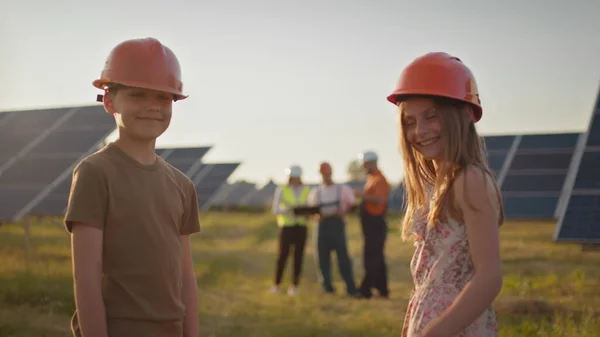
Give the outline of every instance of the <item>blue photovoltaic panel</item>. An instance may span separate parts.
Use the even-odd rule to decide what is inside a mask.
[[[572,195],[566,208],[566,212],[562,221],[559,225],[558,236],[554,240],[559,241],[594,242],[600,243],[600,195]]]
[[[113,116],[105,112],[103,107],[98,105],[93,105],[89,106],[83,106],[78,108],[77,113],[72,116],[58,127],[57,131],[61,132],[75,129],[80,130],[84,130],[97,129],[98,126],[109,125],[115,125],[115,120]]]
[[[210,164],[204,164],[200,169],[194,178],[198,199],[199,207],[204,208],[208,207],[208,203],[213,196],[237,168],[241,163],[217,163],[213,164]]]
[[[507,153],[504,153],[500,154],[488,154],[488,164],[491,170],[492,170],[497,174],[499,173],[502,167],[507,156]]]
[[[562,174],[546,174],[542,175],[532,174],[524,174],[520,175],[514,174],[508,174],[505,179],[502,186],[502,191],[553,191],[557,192],[561,191],[563,186],[566,175],[566,173]]]
[[[563,134],[552,134],[530,135],[524,135],[521,140],[519,146],[519,150],[524,149],[572,149],[576,146],[577,140],[580,135],[579,133],[565,133]]]
[[[171,150],[167,158],[171,160],[172,159],[179,160],[179,159],[183,160],[190,159],[201,159],[210,149],[210,147],[190,147],[188,148],[182,148],[164,149],[167,150]]]
[[[0,133],[0,158],[11,158],[16,155],[24,148],[36,138],[40,134],[38,131],[28,132],[24,132],[17,129],[1,128],[4,129]]]
[[[7,111],[9,112],[0,112],[0,128],[2,124],[4,119],[8,118],[12,113],[13,112]]]
[[[68,193],[64,193],[65,185],[70,186],[71,171],[76,163],[86,155],[97,149],[105,137],[109,135],[115,128],[114,118],[105,112],[101,105],[94,106],[18,112],[8,120],[4,126],[11,125],[17,132],[7,135],[15,140],[28,134],[33,136],[27,144],[18,151],[2,149],[3,153],[12,153],[10,161],[4,164],[0,180],[0,199],[3,200],[11,195],[20,195],[24,198],[11,202],[10,207],[6,204],[0,205],[0,219],[15,220],[22,215],[62,215],[68,199]]]
[[[505,196],[503,198],[506,218],[529,219],[550,219],[554,217],[554,212],[558,202],[559,197],[558,194],[555,196]]]
[[[581,156],[577,166],[573,168],[575,176],[575,180],[571,188],[565,190],[566,201],[566,207],[562,208],[554,238],[555,241],[565,241],[587,243],[600,243],[600,120],[600,91],[599,91],[588,130],[585,135],[585,142],[576,154]]]
[[[185,174],[192,178],[200,167],[202,157],[210,150],[210,147],[188,147],[186,148],[165,148],[157,149],[156,152],[170,164]]]
[[[270,206],[273,197],[277,186],[274,182],[271,181],[265,185],[260,189],[252,193],[245,197],[242,203],[248,206]]]
[[[13,111],[11,116],[5,121],[3,121],[2,126],[3,130],[17,130],[24,133],[37,132],[39,133],[45,131],[48,127],[52,125],[70,112],[74,108],[55,108],[51,109],[36,110],[20,111]],[[110,116],[105,113],[105,115]]]
[[[247,196],[255,190],[255,185],[248,183],[236,183],[233,187],[221,202],[222,205],[227,206],[237,206],[241,205],[241,201]]]
[[[578,190],[589,189],[600,189],[600,151],[595,151],[589,150],[584,152],[580,164],[577,174],[575,182],[574,189]]]
[[[571,150],[563,153],[516,153],[511,163],[510,170],[537,170],[541,169],[568,170],[573,152]]]
[[[391,190],[388,205],[388,209],[392,211],[400,211],[403,209],[404,193],[403,184],[400,184],[396,186]]]
[[[508,170],[503,175],[501,188],[505,201],[505,215],[507,219],[551,219],[555,218],[556,211],[561,193],[564,186],[580,133],[562,133],[560,134],[530,134],[520,136],[515,152],[509,157]]]
[[[515,138],[515,135],[503,135],[501,136],[487,136],[483,139],[485,139],[485,146],[488,151],[499,150],[508,150],[511,146]]]

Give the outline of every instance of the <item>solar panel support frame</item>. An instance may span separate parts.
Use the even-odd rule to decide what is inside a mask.
[[[515,156],[523,136],[518,134],[513,141],[507,153],[505,160],[501,169],[498,175],[497,180],[498,187],[501,189],[504,181],[510,169],[510,167]]]
[[[563,186],[555,211],[554,217],[559,219],[559,224],[561,220],[561,215],[566,209],[572,193],[577,176],[578,170],[585,151],[586,144],[588,137],[588,133],[584,132],[579,135],[567,174]],[[558,235],[558,230],[554,235]]]
[[[192,166],[187,170],[186,175],[190,176],[188,177],[193,177],[196,172],[202,167],[203,163],[202,158],[198,158],[198,160],[192,164]]]
[[[194,185],[196,185],[216,166],[210,165],[206,165],[205,167],[201,169],[199,173],[194,177]],[[210,196],[210,197],[202,206],[200,209],[202,211],[207,211],[210,206],[212,201],[217,193],[218,190]]]

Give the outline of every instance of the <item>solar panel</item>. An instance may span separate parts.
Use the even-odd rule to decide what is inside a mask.
[[[218,206],[240,206],[244,198],[255,191],[256,191],[255,185],[250,183],[244,182],[238,182],[233,184],[231,189],[229,189],[227,194],[225,194],[223,198],[218,202],[212,202],[211,205]]]
[[[203,210],[206,210],[210,205],[211,199],[215,194],[227,180],[232,173],[239,167],[240,163],[212,163],[210,164],[203,164],[201,168],[198,171],[193,180],[196,187],[198,198],[199,207]]]
[[[241,200],[241,203],[248,206],[270,206],[275,192],[278,185],[273,182],[274,181],[270,181],[260,189],[254,192],[249,194]]]
[[[562,134],[548,134],[526,135],[523,136],[520,143],[519,149],[573,149],[577,142],[580,133],[564,133]]]
[[[570,199],[563,218],[559,224],[557,234],[554,241],[596,242],[600,244],[600,194],[596,195],[573,195]]]
[[[530,196],[531,195],[517,196],[512,196],[506,193],[503,196],[503,200],[506,216],[506,217],[519,218],[550,219],[554,217],[555,209],[559,199],[559,194],[554,195]]]
[[[599,91],[589,127],[574,155],[576,164],[572,170],[568,186],[564,191],[565,206],[560,211],[559,218],[554,237],[555,241],[590,243],[600,243],[600,124],[600,91]]]
[[[488,136],[482,137],[486,148],[488,164],[491,170],[498,179],[501,180],[500,176],[503,171],[505,163],[510,156],[508,154],[514,152],[513,148],[518,137],[515,135],[498,135],[494,136]]]
[[[488,164],[491,170],[497,175],[500,171],[501,170],[507,155],[506,151],[505,153],[495,154],[488,154]]]
[[[10,117],[12,113],[12,111],[9,111],[5,112],[0,112],[0,128],[1,128],[4,122],[3,122],[5,119]]]
[[[390,197],[388,203],[388,209],[394,211],[399,211],[403,209],[404,193],[403,184],[399,184],[395,188],[394,187],[390,193]]]
[[[501,187],[504,200],[505,215],[506,219],[554,219],[560,202],[560,196],[565,184],[566,177],[572,164],[573,154],[578,140],[582,135],[578,133],[562,133],[558,134],[539,134],[517,135],[511,149],[507,154],[506,158],[498,174],[498,181]]]
[[[0,220],[14,221],[27,214],[38,215],[62,215],[67,202],[64,194],[64,185],[69,184],[72,170],[79,160],[96,149],[101,143],[115,128],[114,118],[105,112],[102,106],[78,107],[12,112],[10,118],[4,119],[1,127],[11,131],[0,135],[0,145],[5,138],[17,142],[18,147],[0,147],[0,157],[5,158],[0,165],[0,200],[12,200],[0,206]],[[56,186],[61,186],[60,190],[54,193]]]
[[[185,147],[181,148],[160,148],[155,151],[164,159],[173,166],[192,179],[202,164],[202,159],[210,149],[210,147]]]
[[[486,149],[489,151],[493,151],[502,150],[508,151],[515,139],[515,135],[501,135],[497,136],[488,136],[484,137]]]

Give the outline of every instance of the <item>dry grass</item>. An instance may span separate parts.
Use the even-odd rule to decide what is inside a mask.
[[[209,213],[202,215],[204,232],[194,238],[194,253],[200,290],[201,322],[202,336],[398,336],[411,284],[408,266],[413,246],[400,241],[398,233],[392,229],[386,251],[390,268],[391,300],[356,301],[342,297],[320,297],[312,241],[308,245],[301,295],[293,299],[285,295],[271,295],[267,291],[271,284],[275,255],[275,224],[271,215]],[[506,223],[501,232],[505,274],[504,288],[496,303],[501,329],[501,336],[600,336],[600,253],[582,251],[579,245],[557,244],[551,241],[554,223]],[[73,308],[69,237],[61,227],[46,220],[35,220],[32,226],[31,250],[26,255],[22,225],[8,224],[0,227],[0,336],[37,337],[69,336],[69,321]],[[356,280],[362,275],[361,260],[361,241],[356,219],[351,219],[349,225],[350,250],[355,264]],[[335,278],[341,288],[340,277],[336,272]],[[289,266],[284,280],[289,280]]]

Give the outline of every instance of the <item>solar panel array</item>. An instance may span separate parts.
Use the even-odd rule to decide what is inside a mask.
[[[273,196],[278,185],[270,180],[266,185],[259,189],[254,184],[246,182],[238,182],[231,184],[224,184],[212,200],[209,206],[224,207],[237,207],[241,206],[256,207],[262,207],[266,206],[270,208]],[[392,211],[401,211],[403,204],[403,190],[401,185],[392,186],[388,207]],[[363,189],[365,181],[352,181],[344,183],[353,189]],[[319,185],[317,184],[307,184],[311,189]]]
[[[202,210],[206,210],[213,204],[213,200],[218,197],[219,191],[222,187],[226,189],[229,185],[225,183],[229,177],[238,167],[241,163],[219,163],[217,164],[208,164],[204,165],[195,178],[194,181],[197,185],[197,189],[198,201]]]
[[[242,205],[252,207],[259,207],[270,206],[272,202],[273,197],[276,190],[277,186],[273,181],[269,181],[269,182],[259,189],[255,189],[242,198],[241,203]]]
[[[61,183],[70,173],[78,161],[98,147],[100,142],[115,129],[114,119],[100,106],[89,106],[87,107],[59,108],[52,109],[5,112],[0,114],[4,116],[0,120],[0,201],[0,221],[13,221],[31,212],[34,208],[41,209],[48,207],[52,208],[56,201],[47,195],[57,186],[64,188]],[[46,202],[38,205],[44,198],[48,198]]]
[[[210,149],[210,147],[184,147],[182,148],[160,148],[156,150],[156,153],[164,159],[170,164],[192,179],[198,171],[202,164],[202,159]]]
[[[560,210],[559,219],[554,237],[555,241],[591,243],[600,243],[600,93],[599,91],[588,131],[583,135],[574,155],[574,163],[571,170],[564,196],[564,207]]]
[[[72,172],[77,163],[86,156],[101,148],[107,136],[115,130],[114,118],[105,112],[101,105],[79,107],[0,112],[0,201],[0,222],[15,221],[26,215],[50,216],[63,215],[68,201]],[[199,197],[199,206],[203,207],[205,203],[241,163],[230,163],[204,164],[201,159],[211,147],[188,147],[186,148],[167,148],[157,149],[157,154],[187,175],[196,183]]]

